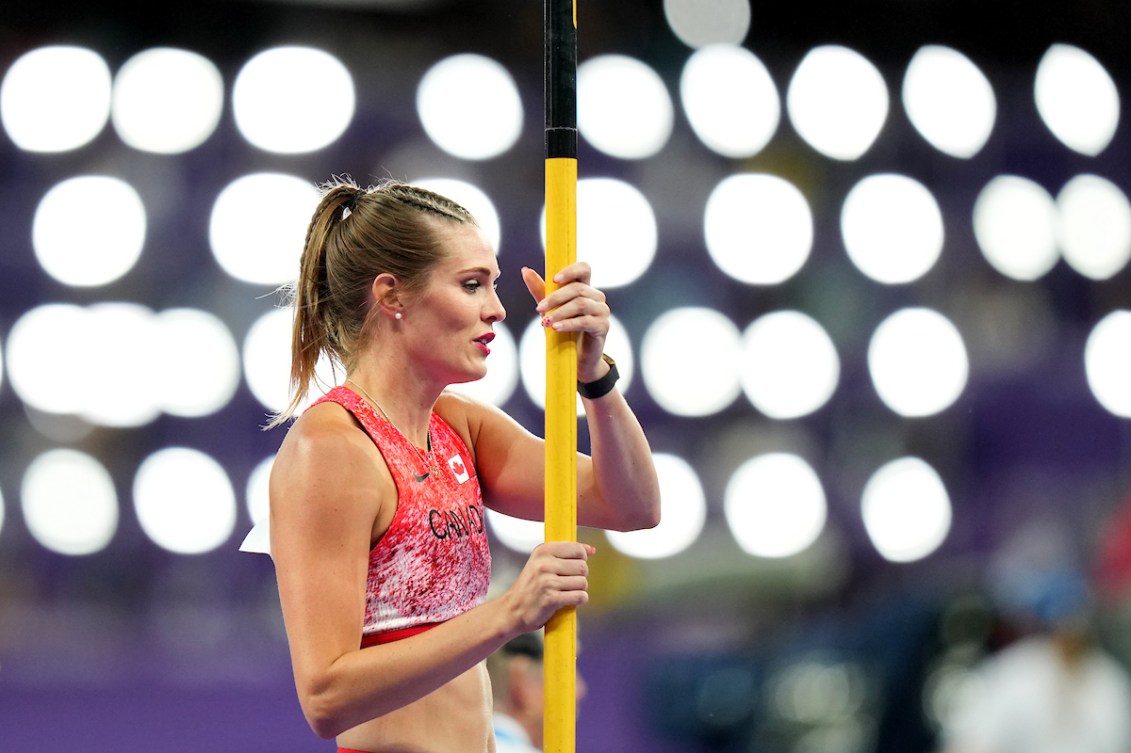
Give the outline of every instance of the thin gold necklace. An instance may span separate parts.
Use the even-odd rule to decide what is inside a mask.
[[[427,451],[423,450],[414,444],[395,424],[384,409],[373,397],[368,394],[360,384],[351,379],[347,379],[346,383],[354,385],[361,393],[378,411],[385,420],[404,438],[406,442],[418,455],[425,464],[428,470],[422,475],[413,474],[418,481],[423,481],[430,473],[438,471],[435,465],[433,457],[430,428],[426,432],[427,444]]]

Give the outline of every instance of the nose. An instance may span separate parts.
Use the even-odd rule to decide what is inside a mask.
[[[492,323],[503,321],[506,317],[506,311],[498,294],[497,291],[492,290],[490,300],[486,306],[484,313],[484,317],[485,321]]]

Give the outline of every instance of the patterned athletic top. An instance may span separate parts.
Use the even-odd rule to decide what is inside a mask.
[[[397,508],[387,531],[370,551],[362,645],[390,642],[421,631],[465,612],[485,601],[491,575],[491,564],[482,494],[468,448],[459,435],[433,411],[429,427],[433,464],[429,471],[423,452],[410,443],[395,427],[358,394],[345,387],[336,387],[316,402],[336,402],[355,415],[383,456],[397,488]]]

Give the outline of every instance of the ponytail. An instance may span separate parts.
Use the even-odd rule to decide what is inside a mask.
[[[324,351],[340,357],[335,351],[336,327],[328,327],[332,318],[328,315],[327,252],[328,239],[349,208],[356,205],[357,195],[360,189],[345,182],[329,184],[315,211],[307,232],[301,257],[299,275],[290,292],[294,314],[292,323],[290,384],[291,400],[284,410],[274,416],[265,428],[274,428],[290,419],[302,404],[316,379],[315,368]]]

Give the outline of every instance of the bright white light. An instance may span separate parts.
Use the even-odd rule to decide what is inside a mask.
[[[657,249],[658,233],[654,211],[646,197],[636,188],[622,181],[609,178],[579,179],[577,186],[577,260],[590,262],[593,269],[592,284],[599,289],[609,289],[631,284],[644,274],[652,264]],[[546,209],[544,204],[540,220],[543,252],[546,244]]]
[[[1046,52],[1039,64],[1035,80],[1035,98],[1038,111],[1051,132],[1064,144],[1075,151],[1088,156],[1095,156],[1104,150],[1110,142],[1118,125],[1120,114],[1120,101],[1117,87],[1107,70],[1091,55],[1082,49],[1066,44],[1054,44]]]
[[[840,46],[828,45],[815,48],[807,54],[792,77],[787,94],[787,110],[795,129],[813,148],[828,157],[841,160],[854,160],[863,155],[875,141],[886,119],[889,106],[888,90],[882,76],[872,63],[856,51]]]
[[[682,458],[664,453],[656,453],[653,458],[660,484],[661,494],[661,521],[655,528],[628,532],[607,531],[606,536],[610,544],[621,553],[640,559],[662,559],[681,553],[691,546],[700,535],[706,520],[706,504],[704,492],[697,474],[690,464]]]
[[[306,47],[277,47],[257,54],[246,63],[236,77],[232,94],[232,104],[236,125],[241,133],[252,145],[270,152],[289,154],[312,152],[328,146],[340,137],[352,120],[355,109],[355,92],[352,78],[348,70],[336,57],[322,50]],[[268,194],[261,197],[261,201],[268,202]]]
[[[577,256],[580,261],[588,261],[594,268],[592,283],[602,290],[632,284],[647,271],[655,257],[658,233],[654,211],[646,197],[636,188],[622,181],[609,178],[591,178],[579,180],[577,190]]]
[[[677,37],[689,47],[698,48],[717,43],[740,44],[745,38],[749,30],[751,21],[751,8],[748,0],[715,0],[710,3],[703,3],[698,0],[664,0],[664,13],[670,28]]]
[[[1045,189],[1029,179],[1006,175],[993,178],[978,195],[973,212],[973,227],[976,239],[985,258],[999,272],[1015,280],[1030,281],[1038,279],[1050,270],[1059,258],[1056,235],[1058,218],[1055,202]]]
[[[304,239],[313,213],[321,197],[313,184],[293,176],[274,173],[257,173],[238,178],[222,190],[214,203],[210,219],[209,236],[212,253],[223,270],[238,280],[254,284],[277,286],[297,278]]]
[[[546,333],[539,320],[531,320],[523,333],[519,346],[520,377],[527,396],[540,408],[545,408],[546,355]],[[620,377],[616,388],[625,394],[631,386],[635,369],[632,344],[624,327],[614,315],[610,322],[610,330],[607,337],[605,351],[615,358]],[[577,415],[583,415],[583,405],[580,397],[577,397]]]
[[[494,203],[486,193],[476,186],[468,182],[456,179],[436,177],[430,177],[412,181],[413,184],[442,195],[461,205],[471,213],[488,239],[497,256],[501,249],[501,227],[498,213]]]
[[[771,558],[787,557],[802,552],[814,542],[824,528],[827,516],[826,496],[818,476],[806,461],[795,455],[784,453],[769,453],[752,458],[739,467],[727,484],[724,500],[724,512],[729,529],[740,547],[750,555]]]
[[[545,527],[542,521],[531,521],[508,516],[487,508],[486,517],[489,530],[498,540],[502,544],[510,550],[525,554],[530,553],[534,548],[545,540]]]
[[[186,50],[170,48],[154,48],[134,55],[120,69],[113,84],[112,121],[119,135],[125,143],[137,149],[155,153],[174,154],[188,151],[202,144],[216,129],[223,109],[224,83],[221,74],[214,64],[203,56]]]
[[[446,152],[463,159],[482,160],[493,158],[509,150],[518,141],[523,125],[523,106],[514,79],[505,67],[493,59],[478,54],[464,53],[447,58],[437,63],[424,74],[417,89],[416,106],[422,126],[434,143]]]
[[[97,425],[116,427],[137,427],[155,420],[161,414],[155,393],[159,386],[153,378],[154,370],[155,332],[153,311],[139,304],[120,302],[102,302],[88,307],[91,341],[75,347],[75,353],[83,356],[74,363],[88,365],[88,370],[84,374],[85,403],[80,413],[83,418]],[[89,368],[96,364],[114,364],[114,368]]]
[[[160,450],[147,457],[138,468],[133,485],[134,506],[142,529],[154,543],[171,552],[183,554],[199,554],[214,550],[231,536],[236,519],[235,495],[230,480],[221,465],[206,454],[194,449],[175,447]]]
[[[783,282],[798,272],[809,257],[813,240],[813,218],[806,199],[797,188],[784,179],[769,174],[743,174],[725,177],[711,193],[707,203],[704,218],[705,242],[711,258],[729,276],[749,284],[771,285]]]
[[[23,402],[36,410],[57,414],[77,414],[85,404],[84,380],[75,380],[71,374],[89,371],[91,365],[102,360],[88,361],[83,358],[93,338],[89,315],[84,308],[70,304],[46,304],[27,311],[17,319],[10,331],[7,344],[7,357],[9,377],[14,391]]]
[[[979,152],[990,136],[996,117],[996,101],[992,87],[985,75],[969,58],[952,48],[936,45],[928,45],[919,49],[910,62],[904,78],[902,94],[904,106],[913,125],[930,144],[945,154],[960,158],[970,158]]]
[[[259,463],[250,475],[246,490],[246,504],[249,516],[253,524],[252,529],[246,534],[239,548],[240,552],[261,553],[270,555],[269,479],[275,456],[270,456]]]
[[[32,240],[37,260],[47,273],[64,284],[85,287],[105,285],[120,278],[132,269],[142,252],[146,233],[146,212],[138,193],[128,184],[117,178],[102,176],[84,176],[65,180],[48,191],[37,207],[32,225]]]
[[[487,361],[488,367],[486,376],[476,381],[450,385],[449,390],[497,406],[502,406],[510,399],[518,385],[518,348],[508,328],[503,323],[496,323],[493,328],[496,337],[490,345],[491,352]]]
[[[642,159],[656,155],[669,140],[674,126],[674,111],[670,96],[661,77],[645,63],[625,55],[601,55],[585,61],[578,67],[577,82],[578,93],[577,114],[579,132],[592,146],[611,156],[623,159]]]
[[[683,106],[691,126],[698,137],[708,148],[725,157],[746,158],[756,155],[768,144],[779,126],[781,106],[777,89],[766,67],[751,51],[735,45],[715,44],[699,50],[690,56],[683,69],[680,81],[680,93]]]
[[[1125,418],[1131,418],[1131,310],[1118,310],[1107,315],[1094,327],[1087,340],[1084,357],[1088,384],[1099,403],[1112,414]]]
[[[56,449],[41,454],[27,467],[21,485],[21,499],[24,518],[30,532],[41,545],[57,553],[75,556],[91,554],[103,550],[116,532],[119,518],[118,500],[110,474],[97,460],[84,453],[68,449]]]
[[[103,58],[89,49],[70,46],[49,46],[33,50],[18,58],[9,68],[0,87],[0,119],[11,140],[21,149],[34,152],[61,152],[79,148],[93,140],[103,129],[109,116],[111,99],[111,74]]]
[[[263,315],[251,326],[243,343],[242,360],[245,379],[251,392],[259,402],[273,413],[278,413],[286,408],[292,396],[289,382],[291,366],[291,343],[293,312],[292,308],[276,308]],[[299,407],[299,413],[342,379],[334,373],[330,360],[323,354],[316,365],[315,376],[321,383],[312,384],[310,393]]]
[[[823,327],[809,316],[796,311],[780,311],[761,316],[745,331],[740,374],[743,390],[753,406],[770,418],[791,419],[807,415],[819,409],[830,399],[838,384],[840,368],[837,352],[831,339]]]
[[[868,364],[873,383],[880,397],[889,408],[902,416],[917,417],[933,415],[949,407],[962,393],[968,379],[968,357],[961,335],[951,321],[937,312],[923,308],[908,308],[896,312],[881,323],[872,336],[868,350]]]
[[[1068,182],[1056,197],[1060,213],[1060,244],[1065,261],[1080,274],[1095,280],[1106,280],[1121,271],[1131,257],[1131,204],[1118,186],[1110,181],[1095,175],[1079,175]]]
[[[136,304],[107,302],[93,305],[88,309],[62,304],[45,305],[31,310],[19,319],[9,335],[8,350],[9,371],[14,390],[29,406],[48,413],[72,413],[94,424],[117,427],[138,426],[153,420],[159,413],[152,394],[153,317],[151,310]],[[99,367],[108,363],[116,364],[113,369]]]
[[[249,388],[258,401],[273,413],[281,412],[288,404],[290,399],[289,379],[291,362],[291,342],[293,318],[293,310],[289,308],[277,308],[266,313],[253,323],[246,336],[243,346],[242,358],[245,378]]]
[[[848,255],[859,270],[875,281],[886,284],[908,283],[919,279],[933,267],[942,252],[944,233],[942,214],[934,197],[923,185],[908,177],[892,174],[880,174],[864,178],[851,189],[844,202],[841,215],[841,230]]]
[[[927,463],[917,457],[905,457],[887,463],[875,472],[864,487],[861,504],[864,525],[873,544],[884,558],[893,562],[910,562],[924,558],[936,550],[945,539],[951,527],[952,513],[950,500],[945,487],[937,472]]]
[[[267,520],[270,512],[269,489],[269,480],[275,457],[271,455],[260,461],[253,470],[248,479],[246,490],[246,507],[249,518],[253,524]]]
[[[737,327],[728,317],[712,309],[688,307],[669,310],[657,318],[644,335],[641,350],[643,380],[650,394],[663,409],[676,416],[707,416],[718,412],[729,406],[740,394],[739,368],[741,337]]]
[[[241,373],[239,352],[232,333],[224,322],[209,312],[191,309],[172,309],[159,314],[154,318],[153,348],[148,354],[155,371],[156,402],[163,411],[172,415],[191,417],[204,416],[218,411],[232,399],[239,385]]]

